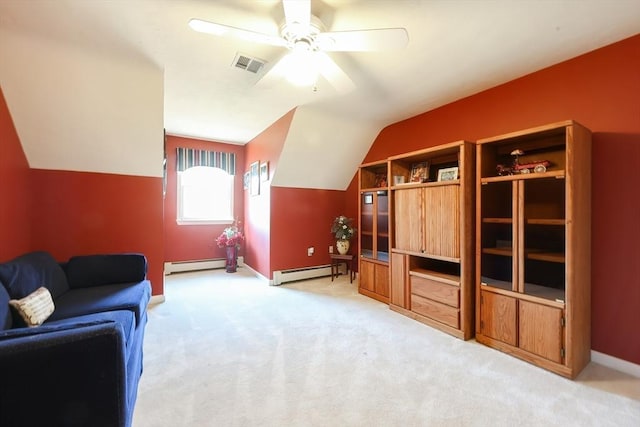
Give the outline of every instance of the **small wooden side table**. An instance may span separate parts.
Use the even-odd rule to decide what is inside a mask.
[[[339,274],[339,268],[340,264],[344,263],[347,271],[350,275],[350,282],[351,284],[356,275],[355,270],[355,260],[353,255],[348,254],[344,255],[338,254],[330,254],[331,262],[331,281],[335,280],[334,279],[334,275],[336,278]]]

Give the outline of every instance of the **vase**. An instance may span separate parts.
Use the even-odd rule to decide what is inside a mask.
[[[226,246],[226,273],[235,273],[237,269],[237,261],[238,249],[236,245],[231,246]]]
[[[336,242],[336,246],[339,254],[343,255],[347,254],[348,251],[350,246],[350,241],[348,240],[337,240]]]

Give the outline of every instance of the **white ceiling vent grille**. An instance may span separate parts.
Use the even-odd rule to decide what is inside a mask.
[[[260,59],[251,57],[250,56],[238,53],[235,58],[233,62],[233,66],[240,69],[256,74],[263,68],[266,62]]]

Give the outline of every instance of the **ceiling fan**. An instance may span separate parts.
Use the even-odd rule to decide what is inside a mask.
[[[378,51],[403,48],[408,42],[408,35],[405,28],[383,28],[345,31],[325,31],[322,22],[315,16],[311,14],[311,0],[282,0],[285,18],[285,23],[281,26],[279,35],[267,34],[198,19],[190,19],[189,26],[195,31],[222,36],[227,36],[248,41],[287,48],[289,52],[284,56],[263,76],[262,80],[268,80],[284,76],[294,84],[315,86],[319,73],[340,93],[348,92],[356,87],[344,71],[325,52],[350,52]]]

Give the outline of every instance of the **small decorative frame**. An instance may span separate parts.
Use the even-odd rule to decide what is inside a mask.
[[[457,180],[458,178],[459,168],[457,167],[452,167],[448,168],[443,168],[438,171],[438,176],[437,180],[440,182],[441,181],[450,181]]]
[[[371,194],[364,194],[364,201],[363,199],[364,204],[373,204],[373,195]]]
[[[250,187],[250,172],[248,171],[244,173],[243,178],[243,186],[244,190],[248,190]]]
[[[259,169],[259,161],[255,161],[250,166],[250,194],[253,196],[259,195],[260,186]]]
[[[409,182],[418,183],[427,182],[429,178],[429,163],[428,161],[417,163],[412,165],[411,173]]]
[[[260,181],[265,182],[263,181],[268,181],[269,177],[268,166],[268,162],[264,162],[260,164]]]

